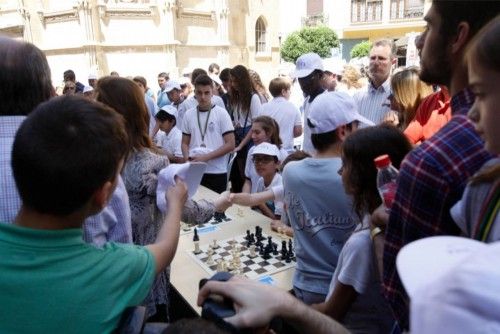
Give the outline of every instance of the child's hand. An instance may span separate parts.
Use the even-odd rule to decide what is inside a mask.
[[[183,206],[187,199],[187,186],[185,182],[183,180],[176,176],[175,180],[176,182],[174,186],[170,187],[169,188],[165,195],[168,203],[173,205],[176,204]]]
[[[232,205],[232,203],[229,198],[230,198],[230,192],[228,191],[224,191],[226,192],[221,193],[214,203],[216,212],[223,212]]]

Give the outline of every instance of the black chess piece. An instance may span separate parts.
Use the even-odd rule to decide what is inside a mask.
[[[288,244],[288,249],[291,254],[292,258],[294,253],[293,250],[293,243],[292,239],[289,239]]]
[[[246,233],[245,240],[250,241],[250,236],[251,238],[250,234],[250,230],[246,230]]]
[[[277,255],[279,254],[278,251],[278,245],[275,243],[273,243],[273,255]]]
[[[224,213],[216,212],[214,213],[214,217],[213,217],[215,221],[215,222],[219,223],[222,222],[222,215],[224,215]]]
[[[194,241],[199,241],[198,231],[196,227],[194,228],[194,232],[193,241],[196,242]]]
[[[252,232],[250,235],[250,240],[251,244],[255,243],[255,236]]]
[[[284,258],[284,255],[287,251],[287,244],[285,240],[283,240],[282,243],[281,253]]]
[[[264,251],[263,258],[263,259],[267,260],[270,259],[271,255],[270,257],[271,250],[267,245]]]
[[[272,248],[272,236],[268,236],[268,246],[269,244]]]
[[[291,257],[291,253],[292,252],[288,251],[285,257],[285,261],[286,263],[290,263],[292,258]]]
[[[262,243],[260,243],[259,248],[259,253],[261,256],[264,255],[264,247]]]

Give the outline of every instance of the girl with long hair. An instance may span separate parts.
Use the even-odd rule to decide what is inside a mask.
[[[380,284],[373,252],[369,226],[370,215],[382,202],[378,193],[376,183],[377,171],[373,160],[380,155],[388,154],[394,166],[398,168],[402,160],[412,147],[402,132],[393,126],[384,124],[359,130],[347,137],[342,147],[342,167],[340,172],[346,193],[352,195],[354,210],[362,220],[345,244],[339,256],[338,263],[332,278],[329,292],[325,302],[313,305],[314,308],[341,322],[353,333],[390,333],[394,323],[391,312],[380,291]]]
[[[231,116],[235,130],[236,148],[237,156],[231,172],[232,192],[241,192],[244,179],[244,168],[248,153],[248,150],[251,146],[251,129],[253,120],[260,114],[261,106],[261,102],[259,96],[253,87],[251,79],[247,68],[242,65],[238,65],[230,70],[230,79],[231,93],[229,97],[230,101]]]

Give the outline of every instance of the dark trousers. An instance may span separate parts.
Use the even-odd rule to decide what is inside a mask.
[[[202,178],[200,184],[220,194],[220,193],[224,192],[227,188],[227,173],[219,174],[209,174],[205,173]]]

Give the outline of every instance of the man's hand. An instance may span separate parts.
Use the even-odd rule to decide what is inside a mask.
[[[229,200],[230,192],[228,191],[224,191],[224,192],[220,194],[218,198],[216,199],[214,203],[215,205],[215,210],[218,212],[225,212],[233,203]]]
[[[206,162],[210,160],[208,156],[206,155],[200,155],[196,156],[190,157],[190,161],[197,162]]]
[[[296,302],[292,296],[283,290],[243,278],[239,277],[233,277],[228,282],[208,281],[199,292],[197,303],[200,307],[206,298],[211,294],[219,294],[232,300],[237,314],[224,320],[239,328],[252,328],[261,327],[267,325],[274,317],[279,315],[280,310],[286,305],[292,304]]]

